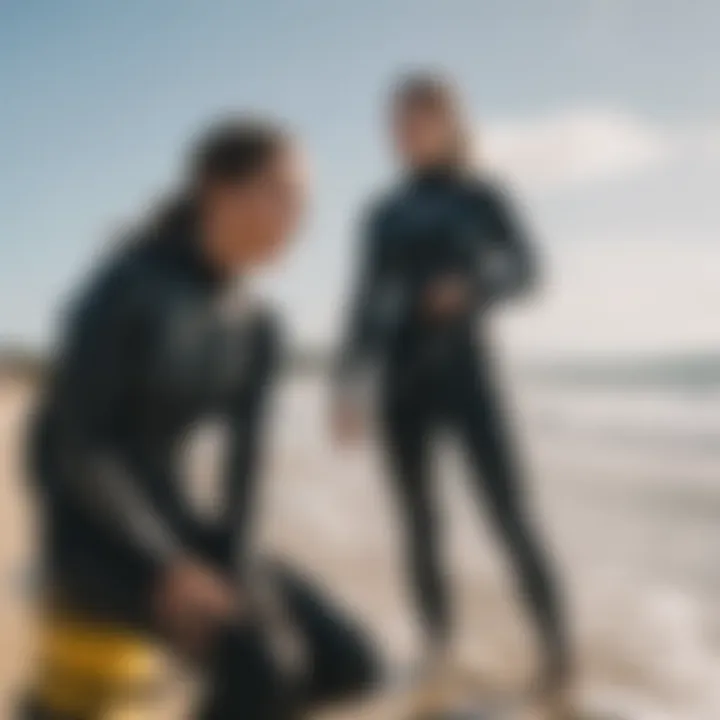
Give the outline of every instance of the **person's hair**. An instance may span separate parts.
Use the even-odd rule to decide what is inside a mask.
[[[470,165],[473,159],[472,136],[465,110],[458,88],[452,80],[438,73],[425,71],[412,73],[405,76],[396,83],[392,97],[392,108],[394,112],[428,111],[441,114],[447,118],[453,133],[453,142],[449,152],[448,162],[461,168]]]
[[[240,117],[218,122],[202,135],[192,148],[187,159],[185,175],[180,191],[175,194],[155,217],[155,226],[161,233],[187,223],[195,215],[204,193],[215,185],[230,184],[240,184],[251,179],[264,169],[273,158],[291,143],[291,137],[286,130],[272,121],[245,117]]]

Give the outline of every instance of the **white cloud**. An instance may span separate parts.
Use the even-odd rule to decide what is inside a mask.
[[[567,110],[528,120],[491,123],[481,131],[479,147],[481,159],[489,168],[512,178],[522,185],[552,189],[624,176],[650,169],[664,162],[672,152],[674,140],[672,133],[627,113],[605,109],[584,108]]]
[[[504,318],[503,335],[508,347],[518,355],[563,355],[644,353],[692,350],[717,346],[717,318],[720,313],[720,286],[717,282],[717,268],[720,263],[720,249],[713,243],[679,243],[673,239],[647,239],[611,234],[604,241],[548,246],[544,264],[549,268],[543,293],[535,306],[518,307]]]
[[[697,150],[702,155],[711,159],[716,159],[720,158],[720,122],[706,123],[698,127],[693,130],[692,139],[693,148]]]

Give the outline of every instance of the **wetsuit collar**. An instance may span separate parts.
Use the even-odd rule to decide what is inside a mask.
[[[184,251],[189,270],[202,282],[211,287],[220,287],[226,285],[235,279],[233,275],[221,272],[218,268],[211,263],[203,247],[202,238],[197,225],[194,225],[184,240],[186,246]]]
[[[461,170],[455,165],[451,163],[439,163],[413,170],[410,175],[410,182],[415,185],[421,186],[426,185],[442,184],[453,180],[460,176]]]
[[[211,288],[215,288],[223,286],[235,279],[220,272],[209,260],[203,249],[198,220],[196,214],[189,210],[176,218],[166,227],[160,239],[160,246],[167,255],[195,280],[204,286]]]

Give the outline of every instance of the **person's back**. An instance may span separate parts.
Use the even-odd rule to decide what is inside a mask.
[[[234,507],[232,518],[219,516],[214,525],[204,525],[189,502],[178,472],[183,460],[181,453],[196,427],[211,419],[251,426],[258,399],[271,379],[275,339],[272,319],[265,313],[252,313],[240,302],[232,303],[234,288],[223,288],[193,254],[186,228],[170,229],[158,234],[125,245],[98,274],[78,299],[69,317],[66,340],[61,346],[38,418],[33,449],[36,480],[44,494],[48,525],[47,550],[51,554],[52,582],[61,588],[76,582],[93,583],[107,590],[99,600],[107,610],[107,594],[121,599],[124,590],[148,580],[154,569],[146,554],[133,552],[126,543],[116,541],[114,530],[94,508],[110,502],[150,545],[156,545],[159,557],[168,551],[169,538],[154,535],[154,522],[146,522],[130,492],[141,477],[139,490],[162,517],[170,535],[227,566],[234,552],[231,529],[246,521],[247,509]],[[106,495],[103,484],[87,483],[80,499],[72,486],[86,471],[87,462],[96,463],[106,479],[124,490]],[[234,499],[248,497],[250,477],[241,471],[228,474],[227,493]],[[106,450],[87,453],[89,446]],[[82,597],[91,599],[83,586]]]

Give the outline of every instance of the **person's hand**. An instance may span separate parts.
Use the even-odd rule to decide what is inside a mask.
[[[160,579],[154,598],[155,611],[161,625],[183,650],[195,653],[202,651],[219,627],[237,617],[241,612],[241,605],[238,593],[227,580],[207,566],[192,560],[183,559],[175,562],[166,568]]]
[[[331,428],[333,437],[337,443],[343,446],[349,446],[358,442],[364,434],[365,430],[365,425],[363,413],[358,403],[346,398],[336,398],[333,403],[331,410]]]
[[[442,321],[456,318],[468,309],[471,299],[471,289],[466,279],[460,275],[453,274],[445,276],[435,281],[426,289],[423,300],[426,315],[433,321]]]

